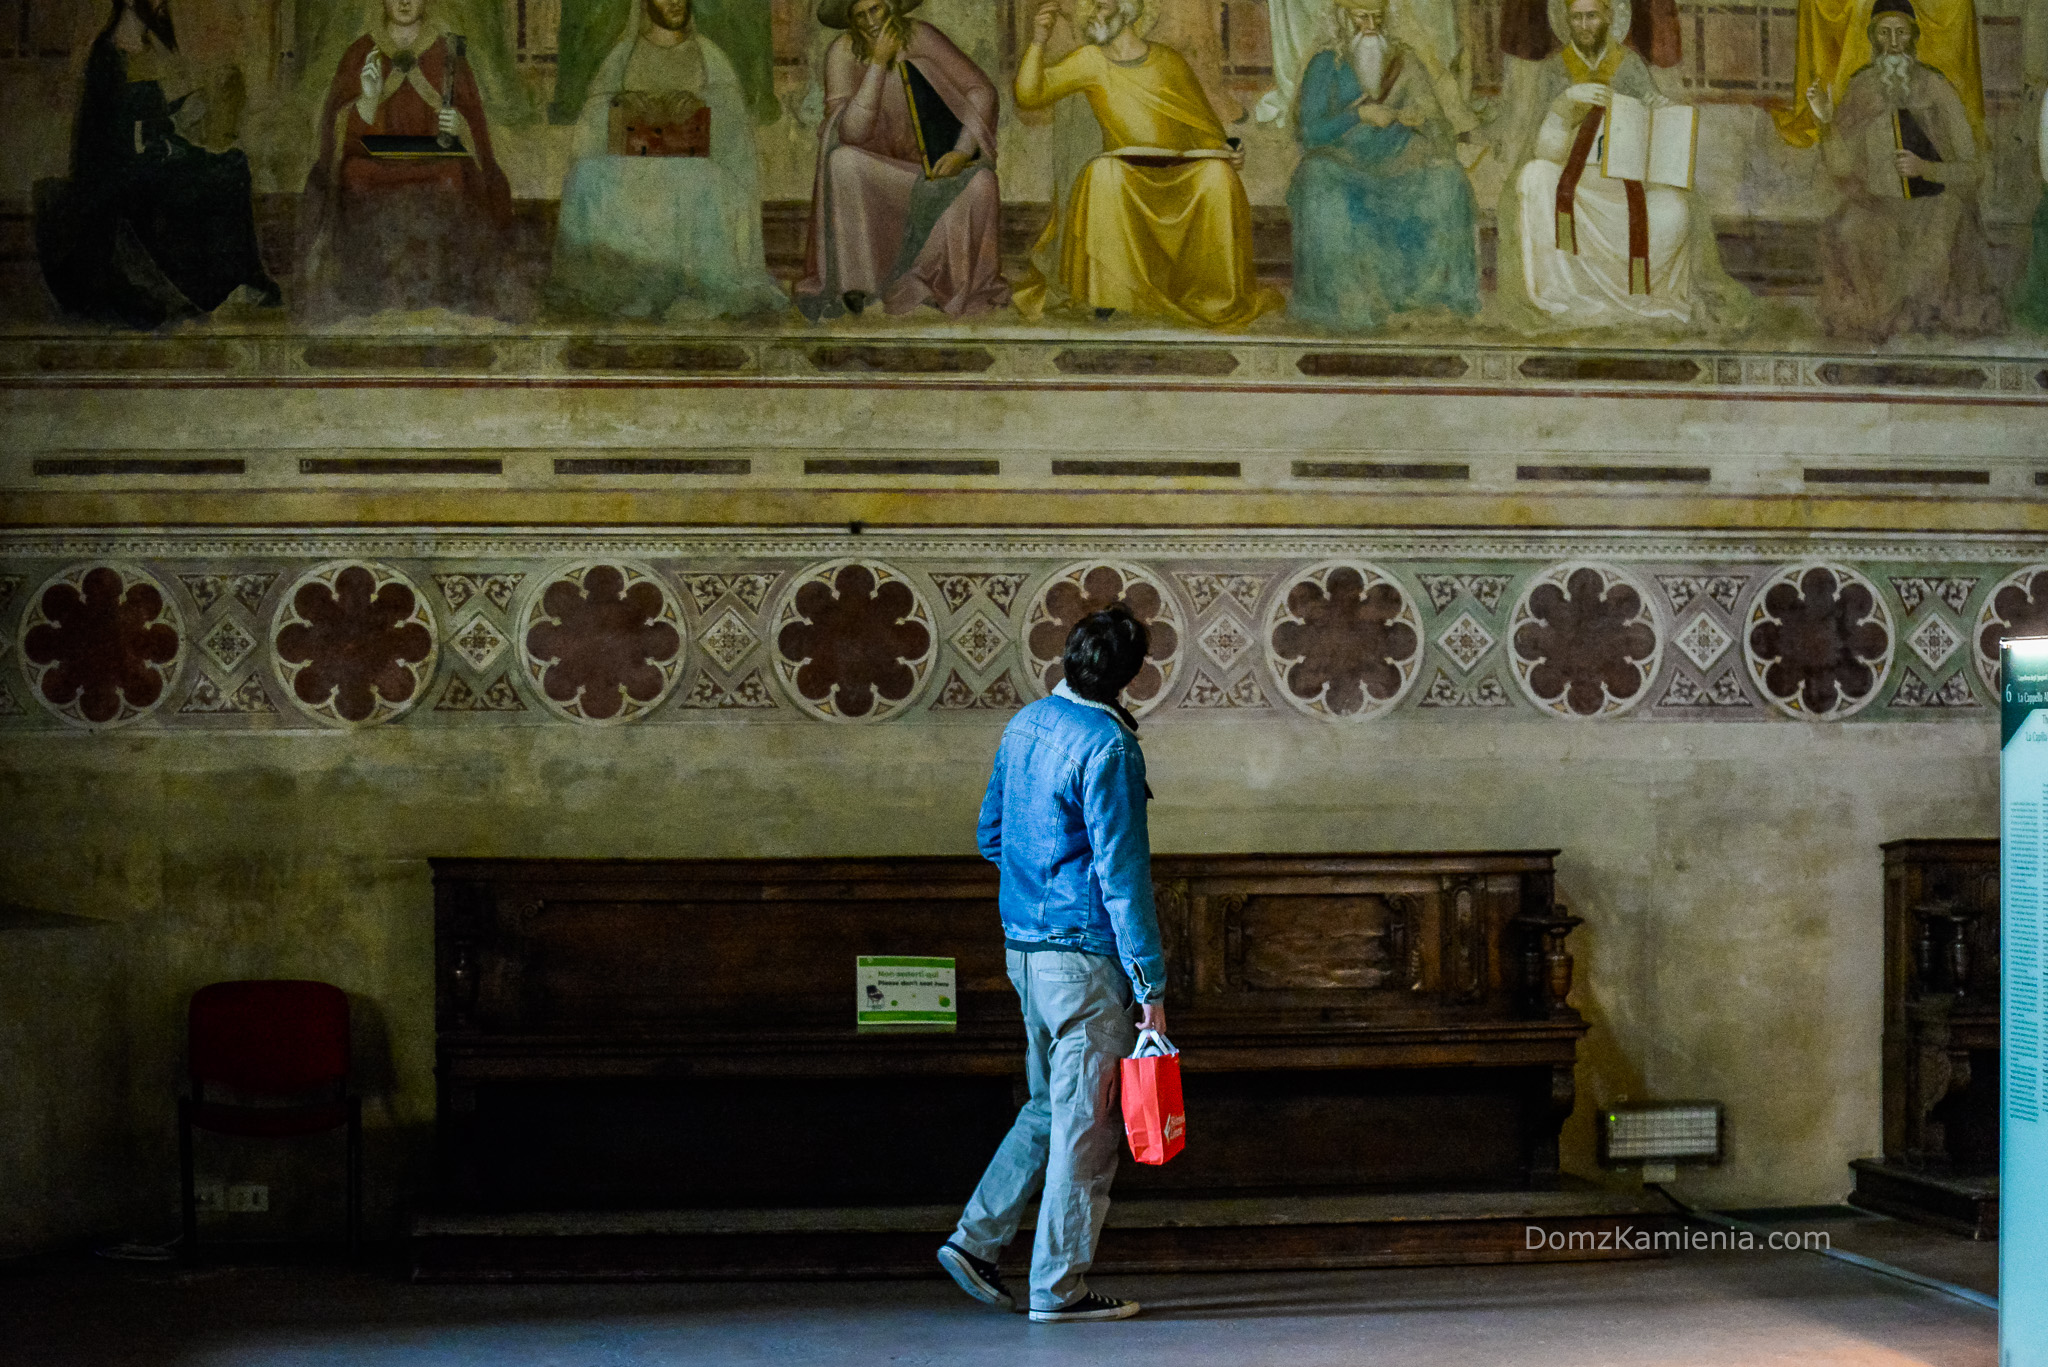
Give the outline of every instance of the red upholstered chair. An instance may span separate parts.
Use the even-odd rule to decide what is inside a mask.
[[[361,1101],[346,1090],[350,1069],[350,1028],[347,995],[330,984],[302,980],[252,980],[211,984],[194,993],[190,1003],[188,1066],[192,1095],[179,1101],[183,1231],[187,1249],[197,1247],[193,1130],[256,1138],[293,1138],[347,1127],[346,1216],[350,1254],[359,1246],[361,1191]],[[228,1090],[227,1099],[210,1100],[208,1087]]]

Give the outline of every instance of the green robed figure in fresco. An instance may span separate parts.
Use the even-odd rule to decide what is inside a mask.
[[[673,321],[771,312],[787,306],[787,297],[765,269],[753,119],[737,72],[720,46],[696,28],[691,0],[642,0],[589,85],[575,138],[576,161],[563,184],[551,290],[553,302],[571,310]]]
[[[1331,41],[1311,58],[1299,87],[1294,128],[1304,151],[1287,194],[1293,225],[1294,283],[1290,313],[1298,319],[1341,330],[1362,331],[1383,326],[1395,311],[1439,309],[1471,317],[1480,309],[1473,194],[1454,152],[1456,136],[1439,103],[1429,71],[1411,49],[1385,35],[1389,0],[1336,0],[1337,27]]]

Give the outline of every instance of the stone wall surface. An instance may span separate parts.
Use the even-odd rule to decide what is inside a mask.
[[[342,985],[356,1003],[371,1142],[372,1217],[381,1228],[421,1179],[433,1115],[430,856],[950,855],[970,851],[976,806],[1003,716],[981,711],[957,725],[819,727],[793,718],[748,726],[302,729],[282,734],[16,732],[0,751],[0,898],[103,919],[103,927],[6,932],[0,1068],[15,1083],[0,1181],[0,1245],[169,1227],[176,1172],[173,1116],[187,995],[205,982],[240,976],[310,976]],[[1994,828],[1996,784],[1994,725],[1570,725],[1530,716],[1480,727],[1434,725],[1407,715],[1357,727],[1215,719],[1202,726],[1144,724],[1161,851],[1285,851],[1559,847],[1559,895],[1580,916],[1577,1005],[1592,1020],[1565,1165],[1594,1176],[1592,1113],[1618,1098],[1712,1096],[1729,1104],[1729,1162],[1681,1179],[1689,1199],[1729,1205],[1834,1201],[1847,1189],[1847,1160],[1877,1151],[1881,889],[1878,843],[1903,836],[1978,836]],[[200,1168],[239,1180],[318,1185],[321,1165],[211,1147]],[[292,1218],[331,1230],[334,1209],[303,1201]],[[288,1220],[235,1216],[246,1232]]]

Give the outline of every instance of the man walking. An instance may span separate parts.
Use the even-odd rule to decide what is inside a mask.
[[[962,1289],[988,1305],[1014,1306],[993,1260],[1017,1231],[1027,1203],[1043,1183],[1030,1277],[1029,1316],[1038,1323],[1123,1319],[1139,1313],[1139,1304],[1091,1293],[1084,1284],[1109,1204],[1121,1130],[1118,1089],[1121,1059],[1132,1051],[1138,1028],[1165,1031],[1165,968],[1151,884],[1145,769],[1132,718],[1115,700],[1144,665],[1150,634],[1126,608],[1118,605],[1083,618],[1070,632],[1063,655],[1064,677],[1052,695],[1021,710],[1004,732],[980,818],[979,849],[1001,868],[1000,906],[1009,975],[1019,997],[1026,1027],[1029,1097],[937,1258]]]

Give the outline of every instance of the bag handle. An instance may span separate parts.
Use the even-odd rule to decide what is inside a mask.
[[[1150,1056],[1177,1056],[1179,1050],[1158,1030],[1147,1028],[1140,1031],[1131,1058],[1138,1058]]]

